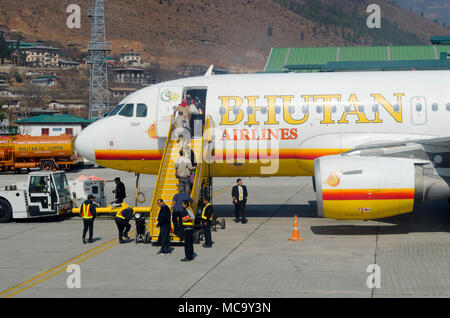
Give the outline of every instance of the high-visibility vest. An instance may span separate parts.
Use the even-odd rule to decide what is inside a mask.
[[[93,216],[90,211],[90,208],[91,204],[87,204],[83,203],[82,207],[80,211],[81,211],[82,215],[81,215],[83,219],[92,219],[93,217]]]
[[[202,211],[202,219],[205,219],[206,221],[207,217],[205,215],[206,210],[208,206],[211,206],[211,203],[209,203],[206,205],[205,206]],[[213,215],[211,212],[211,216],[209,218],[210,221],[214,220],[213,219]]]
[[[188,227],[193,227],[194,225],[194,221],[196,220],[191,219],[191,217],[187,211],[190,210],[192,213],[193,215],[192,209],[189,208],[189,207],[185,209],[185,211],[186,215],[182,218],[182,225]]]
[[[125,220],[125,218],[122,214],[123,210],[121,210],[116,213],[116,218],[120,218]]]

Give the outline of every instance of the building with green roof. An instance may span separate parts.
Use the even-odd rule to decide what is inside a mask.
[[[42,115],[21,119],[16,121],[20,134],[35,136],[49,135],[50,136],[58,136],[64,134],[76,136],[86,127],[94,121],[70,115],[63,115],[55,114],[53,115]]]
[[[425,69],[450,69],[450,61],[448,57],[450,50],[450,40],[445,37],[432,38],[435,43],[447,43],[449,44],[421,46],[390,46],[368,47],[312,47],[290,48],[272,48],[270,55],[265,67],[264,72],[278,72],[295,71],[299,72],[316,71],[331,71],[354,70],[377,69],[402,69],[406,68]]]

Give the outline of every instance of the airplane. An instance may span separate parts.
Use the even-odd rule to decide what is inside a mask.
[[[212,171],[213,177],[257,177],[280,176],[287,177],[312,176],[319,215],[326,218],[363,220],[383,218],[413,211],[416,205],[426,201],[450,198],[450,71],[388,71],[309,73],[274,73],[213,75],[211,67],[204,76],[193,77],[161,83],[144,88],[126,97],[105,117],[98,120],[82,131],[76,140],[76,150],[85,158],[102,166],[135,173],[158,174],[174,108],[188,95],[199,97],[206,117],[210,116],[214,125],[214,134]]]

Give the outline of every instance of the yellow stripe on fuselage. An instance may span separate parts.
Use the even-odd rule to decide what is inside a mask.
[[[349,149],[279,149],[277,153],[270,153],[266,156],[262,155],[253,156],[259,152],[255,150],[236,150],[230,154],[220,150],[215,150],[215,160],[212,166],[212,175],[215,177],[230,177],[239,176],[243,177],[260,176],[314,176],[314,171],[313,160],[321,156],[338,154]],[[162,155],[156,151],[120,151],[96,150],[97,161],[99,165],[114,169],[138,173],[149,174],[158,174],[160,163]],[[269,173],[262,173],[263,169],[271,172]]]

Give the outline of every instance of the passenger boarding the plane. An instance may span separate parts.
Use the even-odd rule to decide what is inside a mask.
[[[200,115],[202,114],[201,110],[199,110],[195,104],[193,99],[191,99],[191,104],[189,106],[190,110],[192,115]]]
[[[186,99],[183,99],[181,103],[176,107],[174,114],[174,116],[179,116],[180,112],[188,124],[189,123],[191,119],[191,111],[188,104],[187,105]]]
[[[176,177],[178,178],[179,182],[179,191],[182,191],[187,194],[190,194],[190,177],[191,173],[194,169],[191,164],[190,160],[186,157],[183,150],[180,150],[179,155],[180,156],[176,161],[175,165],[176,173]]]
[[[172,122],[173,131],[172,129],[171,140],[176,140],[180,138],[180,136],[183,136],[184,141],[183,145],[189,143],[190,143],[191,135],[191,131],[189,123],[181,110],[176,110]],[[187,108],[186,106],[180,106],[181,104],[176,108],[182,107]]]
[[[182,149],[188,159],[190,160],[193,167],[196,167],[196,161],[194,152],[189,145],[190,139],[186,141],[186,138],[181,135],[180,134],[178,141],[178,147],[180,152]]]

